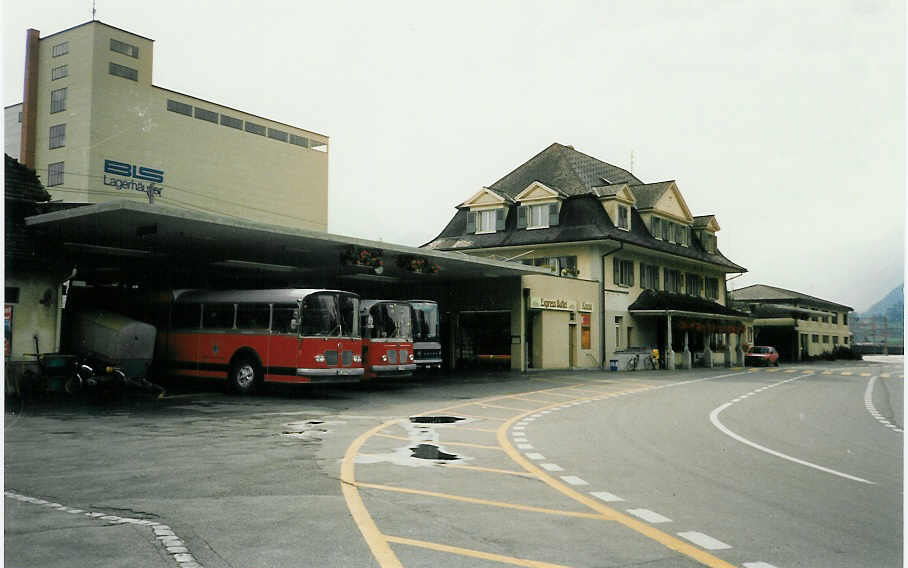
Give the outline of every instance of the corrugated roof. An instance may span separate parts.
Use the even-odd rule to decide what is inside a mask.
[[[666,310],[672,310],[702,313],[705,317],[711,314],[748,318],[749,314],[732,309],[713,301],[691,296],[664,291],[644,290],[629,307],[629,311]]]

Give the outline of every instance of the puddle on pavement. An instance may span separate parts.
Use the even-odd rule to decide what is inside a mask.
[[[444,424],[453,423],[464,420],[465,418],[449,416],[416,416],[408,418],[411,423],[424,424]]]
[[[437,446],[429,444],[420,444],[414,448],[409,448],[412,452],[412,457],[420,459],[433,460],[457,460],[461,458],[459,456],[441,451]]]
[[[283,424],[286,429],[281,432],[282,436],[300,440],[317,441],[321,441],[323,437],[331,432],[327,427],[331,425],[344,424],[344,421],[334,421],[308,420],[306,421]]]

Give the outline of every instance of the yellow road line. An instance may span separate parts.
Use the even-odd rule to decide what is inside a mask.
[[[553,515],[602,520],[613,520],[608,515],[593,513],[568,511],[544,508],[476,498],[408,488],[358,482],[356,487],[425,496],[495,507],[542,513]]]
[[[508,419],[502,418],[485,416],[471,415],[469,414],[457,413],[462,417],[478,419],[483,420],[504,421]],[[458,408],[457,406],[452,408]]]
[[[447,446],[458,446],[478,448],[483,449],[502,450],[502,448],[495,446],[458,442],[450,442],[447,441],[438,443]],[[374,436],[406,441],[414,443],[420,443],[422,442],[405,437],[382,433],[378,433]]]
[[[451,462],[442,464],[442,467],[449,468],[471,470],[503,474],[515,475],[534,478],[537,476],[531,472],[508,470],[493,468],[489,468],[477,466],[470,466],[462,464],[450,463]]]
[[[828,371],[822,371],[822,373],[820,374],[826,375],[830,375],[834,372],[826,370]]]
[[[891,376],[891,374],[889,373],[883,373],[879,376],[882,378],[890,378]]]
[[[599,390],[579,388],[575,387],[565,387],[570,390],[579,392],[584,393],[592,393],[601,394],[611,392],[611,391],[599,389]]]
[[[669,534],[659,530],[648,524],[609,507],[600,502],[569,487],[563,483],[554,479],[524,457],[511,446],[507,438],[507,432],[512,423],[522,418],[518,415],[499,427],[498,435],[499,443],[505,450],[509,457],[527,470],[538,475],[541,480],[552,488],[570,498],[583,504],[609,518],[661,544],[711,568],[735,568],[731,564]]]
[[[575,395],[565,394],[557,392],[553,390],[549,390],[545,391],[546,396],[547,395],[557,396],[571,399],[575,399],[576,397]]]
[[[861,375],[859,376],[866,377],[872,376],[871,375],[871,373],[863,372],[859,374]]]
[[[540,378],[532,378],[531,381],[542,382],[546,382],[556,384],[578,384],[577,381],[565,380],[546,379]]]
[[[354,462],[356,454],[367,439],[381,430],[400,421],[395,420],[381,424],[362,434],[348,447],[341,465],[340,479],[342,491],[349,510],[355,522],[376,560],[381,568],[402,568],[402,565],[386,540],[381,534],[367,510],[356,487]]]
[[[797,369],[788,369],[783,372],[788,373],[796,373],[800,371]]]
[[[476,428],[463,426],[458,426],[457,429],[459,431],[472,431],[488,433],[497,433],[497,430],[489,429]]]
[[[516,396],[512,396],[508,398],[515,400],[519,400],[537,403],[544,404],[549,404],[556,403],[556,401],[549,400],[545,400],[533,399],[522,397]],[[535,410],[531,410],[528,412],[532,412]]]
[[[520,412],[526,412],[532,409],[520,408],[516,408],[505,406],[488,404],[480,403],[474,403],[478,406],[485,408],[491,408],[502,409]]]
[[[765,372],[772,373],[778,372],[781,370],[777,368],[775,369],[767,369],[767,371]]]
[[[841,375],[845,376],[849,376],[853,375],[853,372],[847,371],[843,372],[841,372]]]
[[[423,548],[496,562],[532,568],[568,568],[566,566],[537,561],[529,560],[506,556],[446,545],[400,537],[385,535],[387,540],[396,544],[401,544]]]

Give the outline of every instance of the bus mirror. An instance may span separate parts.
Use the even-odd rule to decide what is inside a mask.
[[[296,331],[298,327],[298,321],[296,318],[292,318],[290,322],[290,327],[291,331]]]

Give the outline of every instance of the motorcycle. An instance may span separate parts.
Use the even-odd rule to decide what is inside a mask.
[[[132,389],[154,394],[160,397],[164,395],[164,389],[158,385],[152,383],[143,377],[129,377],[121,368],[93,358],[84,356],[76,356],[71,374],[64,387],[67,393],[75,395],[80,392],[93,393],[98,396],[110,396]]]

